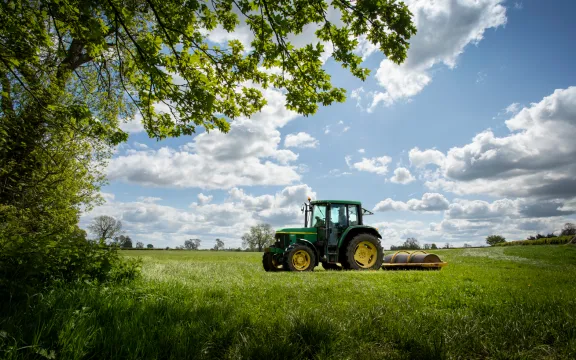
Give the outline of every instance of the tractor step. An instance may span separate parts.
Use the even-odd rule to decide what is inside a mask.
[[[334,263],[338,261],[338,247],[333,245],[329,245],[327,249],[328,262],[330,263]]]

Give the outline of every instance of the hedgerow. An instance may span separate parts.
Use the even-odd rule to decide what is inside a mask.
[[[512,241],[495,244],[495,246],[508,246],[531,245],[560,245],[569,243],[572,240],[573,236],[558,236],[560,237],[544,238],[533,240],[524,240]]]

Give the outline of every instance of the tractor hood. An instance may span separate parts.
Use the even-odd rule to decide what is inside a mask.
[[[278,229],[277,228],[276,233],[280,233],[299,234],[316,234],[317,232],[316,228],[307,228],[301,227],[303,228],[286,228]]]

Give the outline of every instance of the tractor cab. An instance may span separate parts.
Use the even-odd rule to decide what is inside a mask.
[[[318,237],[317,243],[321,246],[327,245],[330,247],[337,247],[339,240],[349,227],[357,226],[362,224],[360,209],[362,205],[358,202],[348,201],[332,200],[330,201],[316,201],[309,204],[304,204],[305,220],[305,226],[308,226],[306,219],[310,218],[311,227],[316,228]]]

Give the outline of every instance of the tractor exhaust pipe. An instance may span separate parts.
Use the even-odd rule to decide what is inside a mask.
[[[436,254],[430,254],[424,251],[415,251],[411,252],[407,251],[399,251],[392,254],[386,255],[382,265],[382,269],[387,270],[401,270],[399,269],[408,270],[410,269],[415,270],[439,270],[448,264],[442,261]]]

